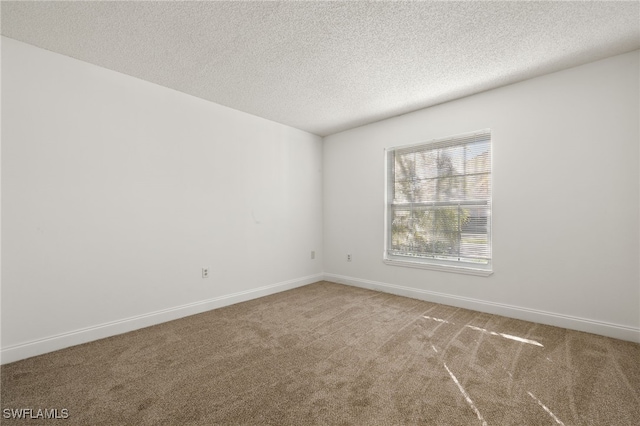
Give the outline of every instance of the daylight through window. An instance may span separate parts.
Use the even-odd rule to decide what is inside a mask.
[[[481,131],[417,145],[393,148],[386,151],[387,178],[386,201],[386,235],[385,262],[393,264],[406,264],[414,266],[450,268],[470,271],[491,271],[491,137],[489,129]]]

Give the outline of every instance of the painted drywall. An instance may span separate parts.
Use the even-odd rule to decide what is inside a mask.
[[[317,136],[7,38],[2,38],[2,353],[5,362],[319,280],[322,276],[322,140]],[[210,267],[210,278],[201,278],[201,267]]]
[[[634,340],[640,340],[639,213],[639,148],[640,144],[639,55],[637,51],[475,95],[324,138],[324,268],[327,279],[470,308]],[[492,131],[493,167],[493,276],[479,277],[383,264],[384,148],[440,138],[486,128]],[[352,262],[346,262],[346,253],[352,253]]]

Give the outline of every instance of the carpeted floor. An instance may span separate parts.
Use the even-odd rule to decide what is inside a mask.
[[[183,424],[365,425],[425,424],[430,425],[636,425],[640,416],[640,348],[639,344],[320,281],[308,286],[1,366],[2,424],[70,424],[93,425]],[[6,409],[46,409],[67,409],[67,420],[6,420]]]

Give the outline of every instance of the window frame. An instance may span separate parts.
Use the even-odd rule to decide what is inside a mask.
[[[493,141],[491,129],[483,129],[475,131],[417,143],[395,146],[384,149],[384,241],[383,262],[388,265],[425,269],[480,276],[488,276],[493,274],[492,226],[493,196]],[[391,212],[394,206],[393,201],[389,199],[392,194],[389,175],[392,168],[389,163],[392,152],[416,149],[416,151],[436,149],[440,148],[467,144],[471,138],[489,139],[489,192],[487,204],[489,211],[487,219],[487,242],[489,254],[489,258],[486,264],[475,264],[470,262],[405,255],[390,254],[390,248],[392,236]],[[459,206],[465,202],[437,202],[441,206]],[[435,206],[436,202],[431,204]]]

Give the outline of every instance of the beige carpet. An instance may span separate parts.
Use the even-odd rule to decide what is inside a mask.
[[[1,368],[3,418],[7,409],[32,408],[34,417],[39,409],[68,409],[68,420],[2,420],[2,424],[130,424],[181,424],[368,425],[417,424],[440,425],[637,425],[640,418],[640,345],[634,343],[325,282],[321,282],[293,290],[6,365]]]

